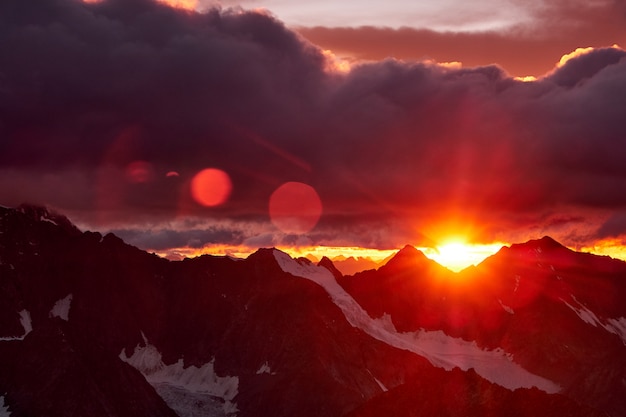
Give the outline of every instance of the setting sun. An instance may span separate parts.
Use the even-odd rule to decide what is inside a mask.
[[[492,255],[505,245],[501,243],[483,244],[474,244],[459,240],[452,240],[439,245],[435,248],[426,248],[424,251],[425,255],[432,259],[443,266],[455,272],[460,271],[472,265],[476,265],[483,261],[486,257]]]

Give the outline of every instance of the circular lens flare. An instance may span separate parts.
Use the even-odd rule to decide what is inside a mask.
[[[279,229],[286,233],[302,234],[308,232],[313,229],[321,217],[322,211],[322,204],[319,196],[313,187],[303,183],[297,182],[286,182],[275,190],[270,197],[269,204],[269,212],[272,223]]]
[[[227,200],[230,195],[232,188],[232,184],[230,178],[227,173],[219,169],[213,168],[207,168],[197,173],[193,178],[191,182],[191,195],[195,201],[202,205],[210,207],[221,205]]]
[[[125,172],[127,180],[132,183],[146,183],[152,181],[155,177],[153,165],[148,162],[144,161],[138,161],[130,162],[126,167]]]

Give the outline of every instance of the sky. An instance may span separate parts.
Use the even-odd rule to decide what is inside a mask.
[[[626,4],[621,1],[477,1],[470,4],[454,0],[426,3],[395,1],[359,3],[262,1],[239,2],[123,0],[5,0],[0,3],[0,205],[43,204],[66,215],[82,229],[114,232],[135,246],[173,257],[204,252],[242,254],[259,247],[295,247],[367,248],[380,251],[381,257],[407,244],[432,249],[455,240],[497,246],[549,235],[570,247],[598,253],[626,254],[626,55]]]

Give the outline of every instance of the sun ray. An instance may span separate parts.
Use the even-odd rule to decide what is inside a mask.
[[[443,266],[455,272],[458,272],[470,266],[478,264],[491,255],[492,255],[506,244],[501,243],[479,244],[469,243],[462,239],[454,239],[446,241],[434,248],[424,248],[424,254]]]

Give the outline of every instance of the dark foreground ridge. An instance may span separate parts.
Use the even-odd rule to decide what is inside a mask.
[[[0,208],[0,413],[16,416],[320,416],[472,416],[495,415],[520,416],[626,416],[626,263],[608,258],[573,252],[547,237],[506,248],[452,280],[449,271],[407,246],[383,268],[343,277],[326,258],[317,265],[287,258],[274,249],[262,249],[244,260],[208,256],[172,262],[132,247],[115,236],[77,230],[67,219],[38,207]],[[516,367],[558,389],[554,394],[531,386],[511,390],[496,382],[507,379],[477,366],[448,366],[433,359],[432,341],[438,342],[437,357],[469,358],[468,351],[508,356]]]

